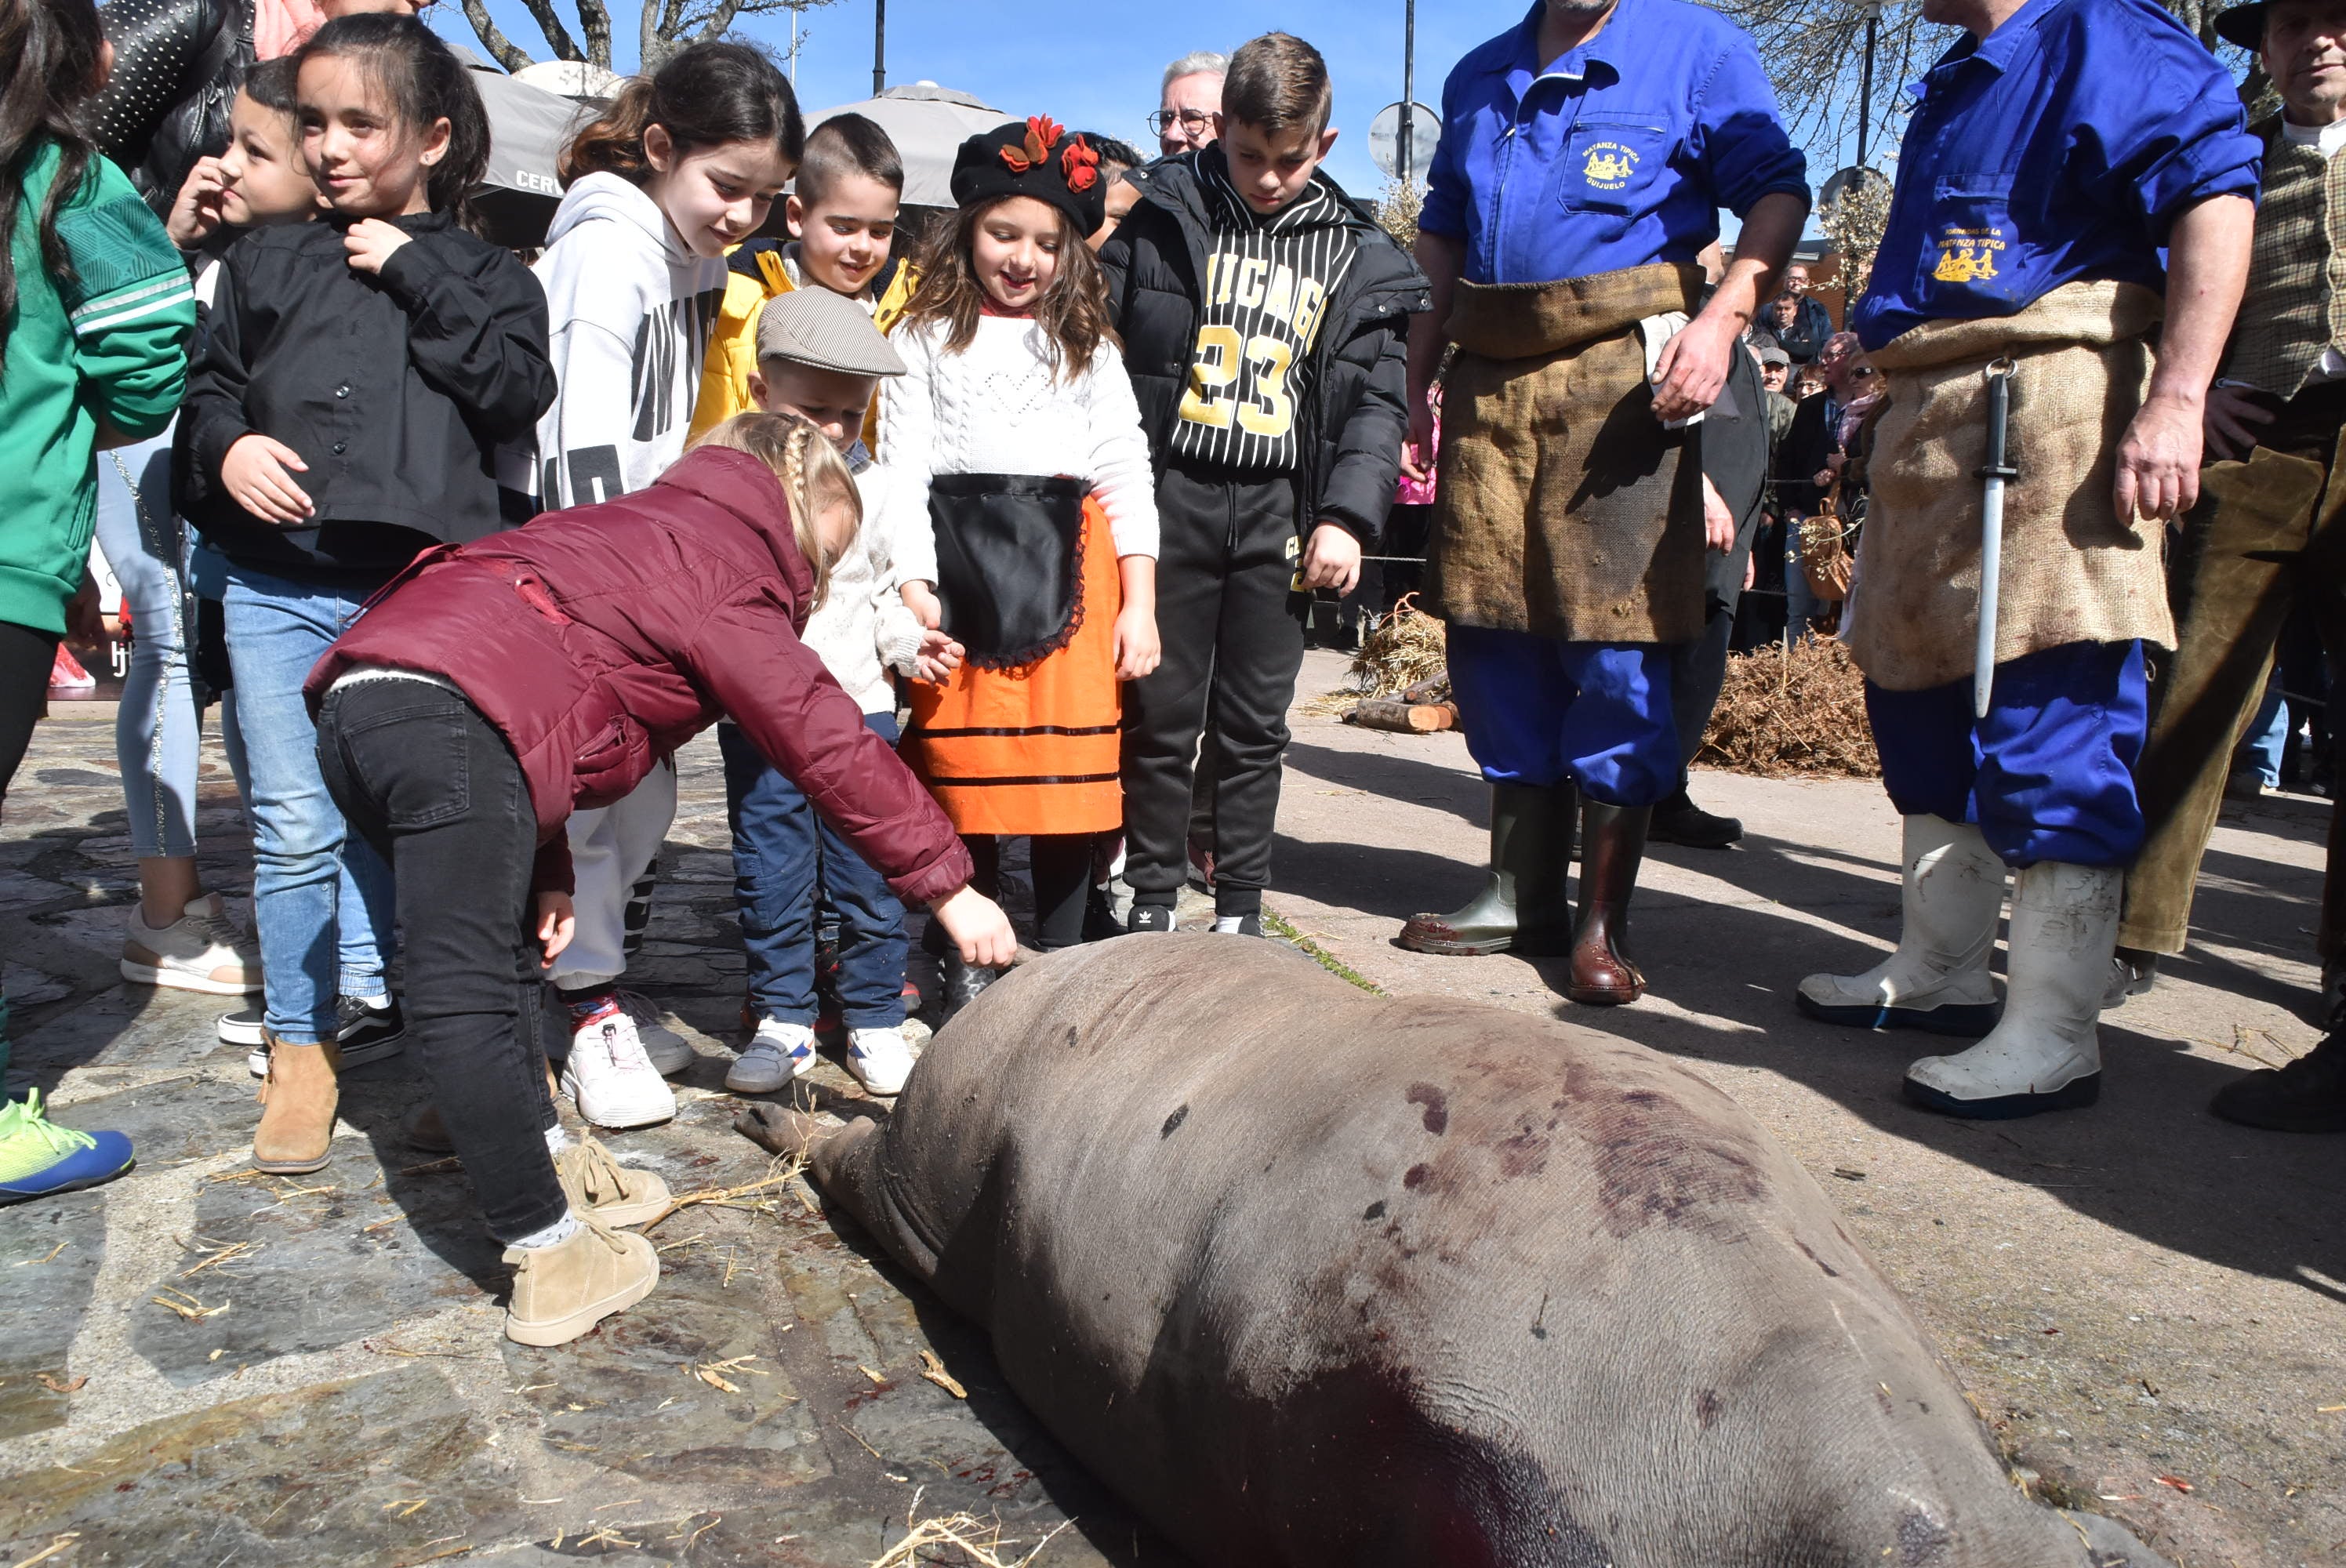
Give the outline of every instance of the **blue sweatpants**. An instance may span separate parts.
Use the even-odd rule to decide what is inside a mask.
[[[2133,773],[2147,731],[2146,675],[2141,643],[2066,644],[1998,665],[1987,718],[1974,722],[1971,677],[1918,691],[1891,691],[1867,682],[1865,697],[1889,795],[1902,815],[1927,814],[1977,824],[1991,849],[2015,869],[2044,861],[2117,868],[2130,864],[2146,838]]]
[[[1627,809],[1653,805],[1671,796],[1679,786],[1680,762],[1671,700],[1672,648],[1665,645],[1568,642],[1522,633],[1453,625],[1446,633],[1449,673],[1469,749],[1488,780],[1552,787],[1571,779],[1592,799]]]

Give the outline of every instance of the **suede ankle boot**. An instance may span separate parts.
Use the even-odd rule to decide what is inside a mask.
[[[1626,952],[1629,905],[1642,860],[1652,808],[1624,808],[1589,799],[1584,806],[1582,863],[1577,921],[1572,943],[1567,998],[1577,1004],[1617,1005],[1636,1002],[1645,990],[1642,974]]]
[[[1527,956],[1552,955],[1568,949],[1572,922],[1566,882],[1577,804],[1577,789],[1568,782],[1553,788],[1504,782],[1492,786],[1489,875],[1484,890],[1464,908],[1447,914],[1418,913],[1407,922],[1399,941],[1405,949],[1441,955],[1479,955],[1504,952]]]
[[[547,1247],[507,1248],[503,1258],[515,1269],[506,1326],[506,1336],[515,1342],[541,1347],[562,1345],[591,1330],[600,1320],[645,1298],[658,1283],[659,1266],[654,1245],[646,1237],[616,1230],[589,1213],[575,1213],[580,1227],[568,1238]]]
[[[271,1035],[269,1039],[270,1071],[257,1096],[265,1107],[253,1141],[253,1166],[271,1175],[309,1175],[328,1164],[339,1103],[338,1054],[335,1044],[291,1044]]]

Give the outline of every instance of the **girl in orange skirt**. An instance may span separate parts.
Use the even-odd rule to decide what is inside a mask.
[[[981,891],[999,891],[995,835],[1031,835],[1038,946],[1046,952],[1079,942],[1095,836],[1121,826],[1119,682],[1149,674],[1160,657],[1154,608],[1158,524],[1151,465],[1137,403],[1108,318],[1105,283],[1085,241],[1105,220],[1097,151],[1041,117],[968,139],[952,178],[959,217],[922,261],[920,287],[893,341],[908,368],[882,391],[881,461],[904,476],[896,492],[925,501],[937,545],[942,626],[964,650],[964,661],[944,686],[916,685],[901,750],[970,846]],[[945,957],[946,1010],[962,1006],[998,973]]]

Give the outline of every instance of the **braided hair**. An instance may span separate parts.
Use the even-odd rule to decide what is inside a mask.
[[[740,413],[707,433],[693,445],[729,448],[757,458],[777,475],[789,505],[795,540],[814,573],[815,587],[811,608],[823,603],[835,557],[821,542],[816,521],[823,512],[843,505],[852,511],[859,531],[862,521],[862,499],[845,459],[812,423],[797,415],[765,412]]]

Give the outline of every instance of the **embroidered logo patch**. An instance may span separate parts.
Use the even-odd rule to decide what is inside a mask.
[[[1591,188],[1617,192],[1627,186],[1639,159],[1632,149],[1617,142],[1603,141],[1591,145],[1584,168],[1584,178]]]
[[[1933,273],[1934,281],[1962,283],[1995,279],[1999,275],[1994,255],[2007,249],[2002,228],[1961,229],[1944,228],[1936,242],[1942,255]]]

